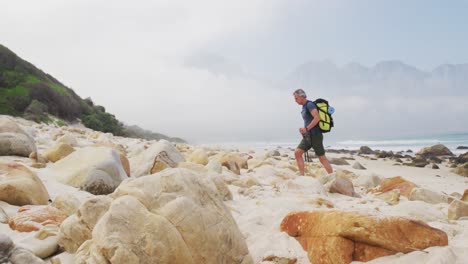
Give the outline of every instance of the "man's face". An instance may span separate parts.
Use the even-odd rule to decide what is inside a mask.
[[[294,98],[297,104],[302,105],[304,104],[305,98],[297,95],[298,94],[294,94]]]

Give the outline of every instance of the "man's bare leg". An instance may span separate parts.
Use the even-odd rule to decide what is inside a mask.
[[[304,162],[303,158],[304,150],[298,148],[298,149],[295,150],[295,159],[296,159],[300,175],[305,175]]]
[[[328,174],[329,172],[329,174],[333,173],[333,169],[330,164],[328,160],[325,155],[323,155],[318,157],[321,163],[324,167]]]

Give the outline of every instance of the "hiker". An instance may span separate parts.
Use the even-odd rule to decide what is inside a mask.
[[[325,155],[325,150],[323,144],[323,136],[318,124],[320,120],[319,114],[316,105],[312,102],[308,100],[305,92],[301,89],[297,89],[293,94],[295,100],[297,104],[302,105],[302,117],[304,121],[304,127],[299,128],[299,131],[303,138],[295,151],[295,156],[299,170],[299,174],[302,175],[305,173],[304,166],[303,154],[312,148],[325,169],[329,174],[333,172],[333,170],[328,160]]]

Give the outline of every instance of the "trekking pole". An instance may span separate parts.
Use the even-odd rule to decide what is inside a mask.
[[[305,162],[309,162],[310,163],[311,162],[310,159],[308,152],[309,151],[305,151],[304,154],[304,158]],[[303,135],[304,140],[305,139],[305,135]]]

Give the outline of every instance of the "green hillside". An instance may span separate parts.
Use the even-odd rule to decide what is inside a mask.
[[[119,136],[126,136],[146,138],[145,135],[152,135],[150,139],[154,139],[154,135],[159,135],[162,137],[156,139],[168,139],[174,141],[181,141],[180,139],[168,137],[160,134],[140,133],[141,130],[134,131],[130,128],[124,128],[123,124],[116,119],[114,115],[106,112],[103,106],[95,105],[90,98],[82,99],[71,89],[67,87],[50,75],[44,72],[28,62],[22,59],[6,47],[0,44],[0,114],[19,116],[38,122],[51,122],[52,118],[70,122],[76,121],[80,119],[84,125],[92,129],[104,132],[109,132]]]

